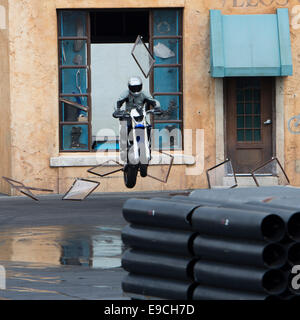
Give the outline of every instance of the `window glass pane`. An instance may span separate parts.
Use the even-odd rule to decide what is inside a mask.
[[[60,60],[62,65],[86,65],[87,63],[87,44],[83,39],[82,44],[80,50],[76,51],[76,45],[77,41],[82,41],[80,40],[62,40],[64,41],[60,41]]]
[[[79,69],[75,69],[71,68],[73,69],[62,69],[61,72],[61,92],[64,93],[72,94],[72,93],[76,94],[80,94],[87,93],[87,86],[88,82],[87,77],[87,70],[83,68]]]
[[[154,16],[153,14],[154,22],[154,36],[159,36],[180,35],[180,11],[178,10],[166,9],[167,10],[162,9],[158,10],[154,10]]]
[[[81,125],[77,124],[79,125],[63,125],[62,128],[62,139],[61,144],[62,150],[68,150],[72,151],[77,150],[88,150],[88,125]]]
[[[156,125],[155,123],[154,134],[154,144],[155,148],[158,148],[162,150],[168,150],[177,149],[182,147],[182,139],[180,125],[175,123],[157,123]]]
[[[260,103],[255,103],[254,106],[254,114],[260,114]]]
[[[261,139],[261,131],[259,128],[258,130],[254,130],[254,141],[260,141]]]
[[[180,40],[176,39],[158,39],[154,40],[154,47],[153,47],[155,62],[157,64],[179,64],[180,62]]]
[[[80,97],[62,97],[61,106],[61,121],[88,121],[87,116],[88,118],[88,113],[82,108],[80,107],[84,107],[87,108],[87,97],[82,96]],[[67,102],[69,101],[70,103]]]
[[[86,36],[87,32],[86,23],[86,13],[81,11],[63,11],[59,14],[61,14],[60,19],[61,36],[73,36],[79,37]],[[82,47],[82,42],[77,41],[76,48],[79,49],[81,45]]]
[[[244,94],[243,90],[237,89],[237,102],[244,102]]]
[[[160,68],[154,68],[154,91],[157,92],[180,92],[181,88],[180,87],[180,72],[179,68],[173,67],[164,67]]]
[[[245,113],[248,114],[252,114],[252,104],[251,103],[247,103],[245,106]]]
[[[244,130],[243,129],[241,130],[237,130],[237,141],[244,141]]]
[[[245,130],[245,141],[252,141],[252,130]]]
[[[237,114],[244,114],[244,104],[242,103],[238,103],[237,106]]]
[[[237,119],[237,128],[244,128],[244,116],[238,116]]]
[[[246,91],[245,89],[245,100],[247,101],[251,101],[252,99],[252,93],[251,89],[247,89]]]
[[[260,90],[256,89],[254,89],[253,92],[253,99],[258,102],[260,102]]]
[[[155,96],[154,98],[158,100],[159,101],[161,105],[161,109],[163,112],[163,114],[159,116],[155,116],[153,117],[157,120],[179,120],[180,118],[180,98],[179,96],[171,95],[168,95],[164,96]]]
[[[260,128],[261,126],[261,120],[260,116],[255,116],[254,119],[254,128]]]
[[[246,116],[245,119],[245,127],[248,128],[252,128],[252,116]]]

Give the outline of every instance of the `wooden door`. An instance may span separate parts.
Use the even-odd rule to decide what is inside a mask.
[[[226,151],[227,157],[231,159],[236,173],[248,173],[255,168],[266,161],[270,160],[273,154],[272,140],[272,128],[273,122],[272,113],[274,78],[264,77],[259,78],[255,77],[244,77],[242,78],[228,78],[225,83],[226,119]]]

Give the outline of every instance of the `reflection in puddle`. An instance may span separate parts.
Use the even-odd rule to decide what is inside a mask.
[[[7,230],[0,232],[0,261],[26,262],[29,263],[55,266],[62,265],[77,265],[103,269],[121,267],[121,262],[122,248],[121,233],[120,229],[115,227],[85,227],[69,226],[65,227],[61,226],[52,226],[50,227],[24,228]]]

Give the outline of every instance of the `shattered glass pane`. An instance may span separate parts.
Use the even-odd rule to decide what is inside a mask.
[[[213,189],[214,188],[232,188],[236,186],[237,185],[234,171],[230,160],[227,160],[207,170],[207,176],[209,187],[209,188]]]
[[[162,113],[161,115],[155,115],[154,118],[156,120],[180,120],[180,109],[181,101],[180,96],[176,95],[156,95],[154,98],[158,100],[160,102]]]
[[[116,161],[112,160],[108,160],[102,164],[95,166],[88,170],[87,170],[88,172],[96,175],[101,177],[105,177],[106,176],[123,170],[123,165]],[[118,168],[115,168],[116,167]]]
[[[76,179],[69,191],[64,195],[63,200],[83,200],[95,190],[100,184],[99,182],[82,179]]]
[[[141,36],[138,36],[132,50],[132,55],[141,70],[145,77],[146,78],[148,77],[153,66],[155,62],[155,61],[149,50],[142,40]]]
[[[290,183],[288,178],[285,172],[277,158],[272,158],[272,159],[256,169],[255,168],[252,172],[252,176],[257,186],[265,186],[277,184],[282,185],[289,185]],[[268,177],[267,179],[265,178]]]
[[[180,40],[178,39],[158,39],[154,40],[154,47],[153,47],[155,62],[157,64],[179,64],[180,62]]]
[[[151,162],[148,168],[148,172],[147,176],[158,181],[165,183],[167,183],[170,172],[173,164],[174,158],[173,156],[167,153],[163,152],[159,152],[159,165],[151,165]]]

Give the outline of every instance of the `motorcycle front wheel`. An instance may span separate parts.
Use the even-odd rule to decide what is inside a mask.
[[[140,164],[140,176],[142,177],[146,177],[147,175],[148,164]]]
[[[127,188],[133,188],[136,184],[137,175],[138,171],[138,166],[130,165],[126,164],[124,168],[124,182]]]

